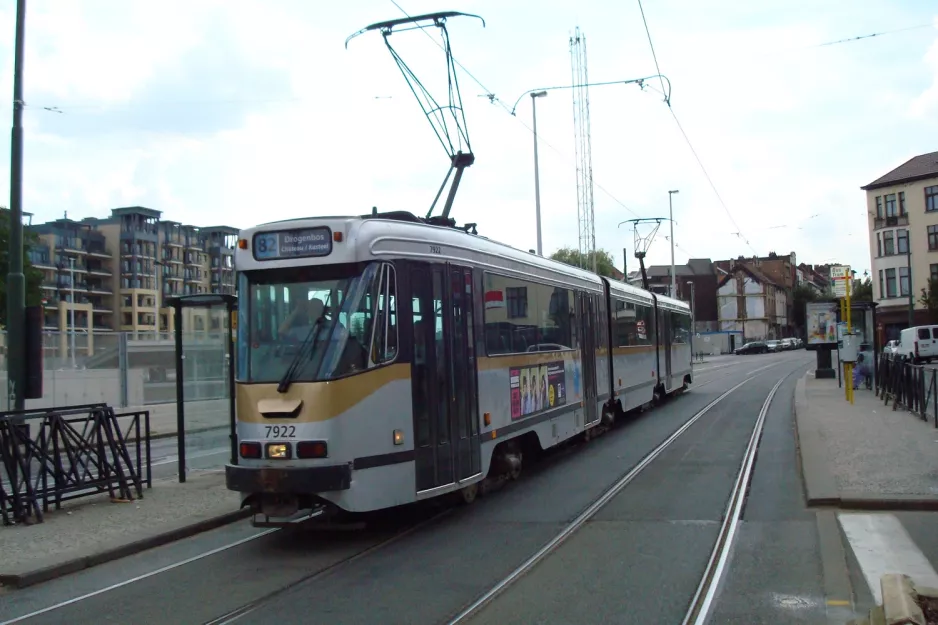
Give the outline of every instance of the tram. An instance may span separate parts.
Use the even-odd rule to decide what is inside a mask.
[[[496,484],[519,476],[526,453],[560,445],[577,436],[588,438],[608,428],[624,412],[650,406],[692,385],[691,314],[688,304],[501,244],[455,226],[430,223],[404,211],[349,217],[322,217],[269,223],[240,232],[235,257],[238,282],[236,401],[239,462],[226,466],[226,483],[254,513],[254,526],[279,526],[324,514],[373,511],[449,494],[469,502]]]

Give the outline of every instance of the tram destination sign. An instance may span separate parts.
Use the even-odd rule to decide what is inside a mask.
[[[288,258],[317,257],[328,256],[332,250],[332,233],[330,228],[321,225],[321,227],[256,233],[253,238],[253,255],[256,260],[272,260]]]

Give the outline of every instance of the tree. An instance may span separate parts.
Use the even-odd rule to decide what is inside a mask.
[[[549,258],[576,267],[585,268],[590,271],[592,270],[592,263],[593,253],[587,254],[584,262],[584,255],[577,250],[569,247],[564,247],[554,252]],[[612,278],[616,277],[617,272],[614,261],[611,254],[605,250],[596,250],[597,272],[599,275]]]
[[[866,280],[854,279],[852,283],[851,300],[856,301],[873,301],[873,290],[871,278],[867,276]]]
[[[9,269],[10,218],[11,212],[7,209],[0,206],[0,326],[6,327],[7,319],[7,277]],[[41,271],[34,268],[29,261],[27,252],[30,245],[38,244],[38,237],[33,233],[24,230],[24,272],[26,279],[26,305],[31,306],[41,304],[41,284],[43,280],[43,275]]]
[[[929,318],[932,323],[938,323],[938,295],[938,279],[932,277],[928,283],[928,288],[922,288],[920,302],[928,310]]]
[[[800,284],[795,286],[792,292],[792,308],[794,325],[803,333],[806,324],[805,313],[805,304],[818,300],[818,293],[811,287],[806,284]]]

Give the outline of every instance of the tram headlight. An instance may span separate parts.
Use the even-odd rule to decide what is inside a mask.
[[[290,445],[285,443],[268,443],[266,447],[267,453],[267,457],[273,459],[289,459],[291,455],[290,452]]]

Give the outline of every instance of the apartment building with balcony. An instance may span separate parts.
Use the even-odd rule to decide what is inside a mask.
[[[114,328],[115,303],[113,282],[114,262],[111,251],[103,234],[95,229],[94,224],[87,221],[75,221],[66,217],[54,221],[28,227],[38,236],[38,243],[30,247],[27,253],[33,266],[44,273],[41,287],[44,312],[44,329],[48,331],[62,331],[74,324],[75,329],[88,335],[86,346],[89,351],[93,350],[93,337],[95,332],[110,331]],[[61,351],[65,351],[66,334],[62,332],[59,337]]]
[[[72,327],[69,311],[75,309],[74,326],[77,332],[87,335],[88,354],[93,353],[93,335],[117,331],[138,333],[173,332],[174,326],[172,310],[165,304],[173,296],[203,293],[235,293],[233,256],[238,229],[226,226],[203,228],[162,219],[160,210],[135,206],[113,209],[109,218],[88,218],[78,221],[65,218],[29,227],[38,235],[39,243],[29,249],[28,254],[34,266],[44,273],[43,289],[46,331],[60,331],[63,354],[68,330]],[[187,310],[186,325],[197,330],[209,330],[218,322],[199,312]]]
[[[897,339],[902,328],[908,327],[910,295],[912,299],[915,325],[929,322],[927,312],[919,300],[923,288],[927,288],[929,278],[938,277],[938,151],[917,156],[861,188],[866,193],[874,301],[878,302],[877,317],[883,328],[882,341]]]

